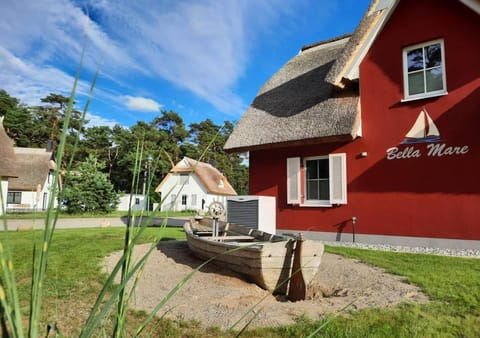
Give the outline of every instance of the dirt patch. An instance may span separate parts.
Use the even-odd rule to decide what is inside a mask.
[[[162,315],[168,311],[167,317],[174,319],[199,321],[204,327],[213,326],[227,328],[240,320],[244,322],[248,321],[252,313],[259,313],[250,325],[263,327],[284,325],[293,323],[296,318],[303,315],[316,319],[326,314],[338,311],[351,303],[349,309],[359,309],[369,307],[387,307],[403,302],[427,302],[428,298],[415,286],[405,283],[403,277],[387,274],[382,270],[362,263],[358,261],[331,254],[325,253],[322,260],[321,268],[312,283],[309,299],[293,303],[272,295],[254,284],[245,281],[240,275],[211,264],[195,274],[168,302],[158,314]],[[150,311],[186,276],[202,262],[191,253],[185,241],[165,241],[159,243],[148,260],[136,293],[133,308]],[[120,251],[105,258],[105,271],[111,271],[121,255]],[[149,245],[138,245],[133,254],[137,258],[148,250]],[[245,319],[241,317],[252,311]]]

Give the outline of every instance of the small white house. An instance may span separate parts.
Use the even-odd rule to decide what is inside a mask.
[[[53,172],[55,169],[55,163],[52,159],[52,153],[44,149],[13,147],[13,140],[6,134],[3,124],[3,117],[0,117],[0,158],[1,198],[0,215],[5,211],[19,211],[42,210],[46,209],[49,201],[51,184],[53,184]]]
[[[154,191],[160,193],[162,201],[160,211],[206,210],[212,202],[217,201],[222,202],[225,206],[227,196],[233,196],[237,195],[236,191],[232,187],[225,176],[210,164],[184,157],[181,161],[176,164],[158,186]]]
[[[16,177],[9,179],[7,198],[7,211],[47,210],[54,178],[55,163],[52,158],[52,152],[42,148],[30,148],[14,147],[17,170]],[[53,206],[57,205],[56,198]]]
[[[7,201],[8,183],[10,178],[17,176],[17,171],[14,151],[13,150],[13,140],[9,138],[5,131],[3,127],[3,116],[0,116],[0,215],[2,215],[5,210],[7,205]]]
[[[146,204],[146,196],[142,194],[137,194],[129,195],[131,194],[126,194],[124,195],[119,196],[119,203],[117,207],[118,212],[119,211],[128,211],[130,206],[132,211],[136,211],[145,210]]]

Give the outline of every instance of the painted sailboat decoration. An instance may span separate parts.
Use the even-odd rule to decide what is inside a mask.
[[[413,126],[407,134],[405,139],[402,144],[416,143],[435,142],[440,141],[440,134],[438,129],[424,107],[419,114]]]

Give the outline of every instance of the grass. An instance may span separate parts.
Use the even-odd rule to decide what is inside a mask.
[[[329,317],[320,322],[304,317],[300,318],[296,324],[279,328],[269,328],[253,329],[243,333],[243,337],[283,337],[287,336],[306,337],[321,325],[326,324],[321,331],[321,337],[480,337],[480,260],[472,259],[374,251],[333,247],[328,247],[327,251],[358,259],[383,268],[391,273],[405,276],[409,282],[419,285],[433,301],[427,304],[402,304],[391,309],[368,309],[360,311],[342,313],[335,317]],[[101,260],[111,252],[122,249],[124,238],[124,228],[94,228],[78,230],[56,230],[50,251],[41,319],[45,322],[57,321],[60,328],[67,337],[77,335],[106,277],[101,271]],[[40,237],[40,232],[9,232],[22,306],[27,309],[31,270],[32,241],[34,237]],[[217,328],[202,329],[199,323],[155,319],[149,326],[154,329],[153,336],[164,337],[216,337],[222,334]],[[139,241],[143,243],[150,242],[162,230],[162,239],[185,239],[183,230],[179,228],[147,228]],[[142,312],[128,311],[129,322],[141,321],[147,315]],[[0,239],[6,234],[0,232]]]
[[[61,212],[58,214],[58,218],[93,218],[126,217],[128,216],[128,211],[115,211],[107,214],[81,213],[77,214],[70,214],[65,212]],[[47,212],[40,211],[35,213],[27,212],[10,212],[2,216],[7,218],[5,219],[36,219],[43,220]],[[172,212],[174,211],[164,212],[155,212],[155,217],[186,217],[195,215],[195,211],[190,211],[180,211]],[[141,216],[146,217],[146,211],[134,211],[131,215],[137,216]]]
[[[45,321],[53,319],[58,322],[61,330],[67,336],[77,335],[86,318],[86,314],[94,302],[95,298],[106,279],[106,275],[101,272],[101,260],[110,253],[122,249],[124,244],[124,228],[95,228],[86,230],[66,230],[59,229],[55,231],[49,255],[47,275],[45,279],[44,293],[45,301],[42,319]],[[8,232],[13,254],[13,262],[16,272],[21,303],[25,313],[28,309],[29,291],[31,281],[32,249],[32,242],[40,240],[41,231],[28,231],[24,232]],[[180,239],[185,237],[182,229],[178,228],[146,228],[139,243],[149,243],[162,230],[162,239]],[[75,314],[75,307],[79,310],[80,316]],[[3,240],[4,231],[0,235],[0,240]]]

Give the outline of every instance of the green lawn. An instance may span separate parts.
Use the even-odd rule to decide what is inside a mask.
[[[480,337],[480,259],[472,259],[384,252],[334,247],[328,247],[327,251],[358,259],[383,268],[392,273],[406,276],[410,283],[418,284],[433,301],[427,304],[402,304],[392,309],[370,309],[353,312],[345,312],[318,322],[304,318],[294,325],[275,329],[269,328],[252,330],[244,333],[244,337],[306,337],[321,325],[326,324],[321,333],[321,337]],[[78,230],[56,230],[48,263],[48,275],[45,283],[44,322],[56,321],[66,335],[71,336],[77,334],[105,278],[100,269],[101,261],[108,253],[122,249],[124,228],[94,228]],[[41,237],[40,231],[14,232],[0,233],[0,239],[5,246],[5,236],[9,237],[14,258],[14,265],[24,308],[28,310],[28,293],[31,273],[32,241]],[[197,323],[182,323],[165,320],[158,320],[151,324],[156,327],[153,336],[176,337],[214,337],[221,334],[218,329],[202,330]],[[150,242],[161,232],[162,239],[185,239],[182,228],[147,228],[142,237],[141,242]],[[131,311],[130,316],[132,323],[142,318],[145,314]]]
[[[95,218],[124,217],[128,216],[128,211],[115,211],[107,214],[83,213],[75,214],[69,214],[65,212],[60,212],[58,218]],[[40,211],[35,213],[25,212],[11,212],[4,215],[1,218],[5,217],[8,219],[42,219],[46,216],[46,212]],[[176,212],[155,212],[155,217],[186,217],[195,215],[195,211],[180,211]],[[146,211],[135,211],[132,215],[138,216],[142,216],[147,218]]]

